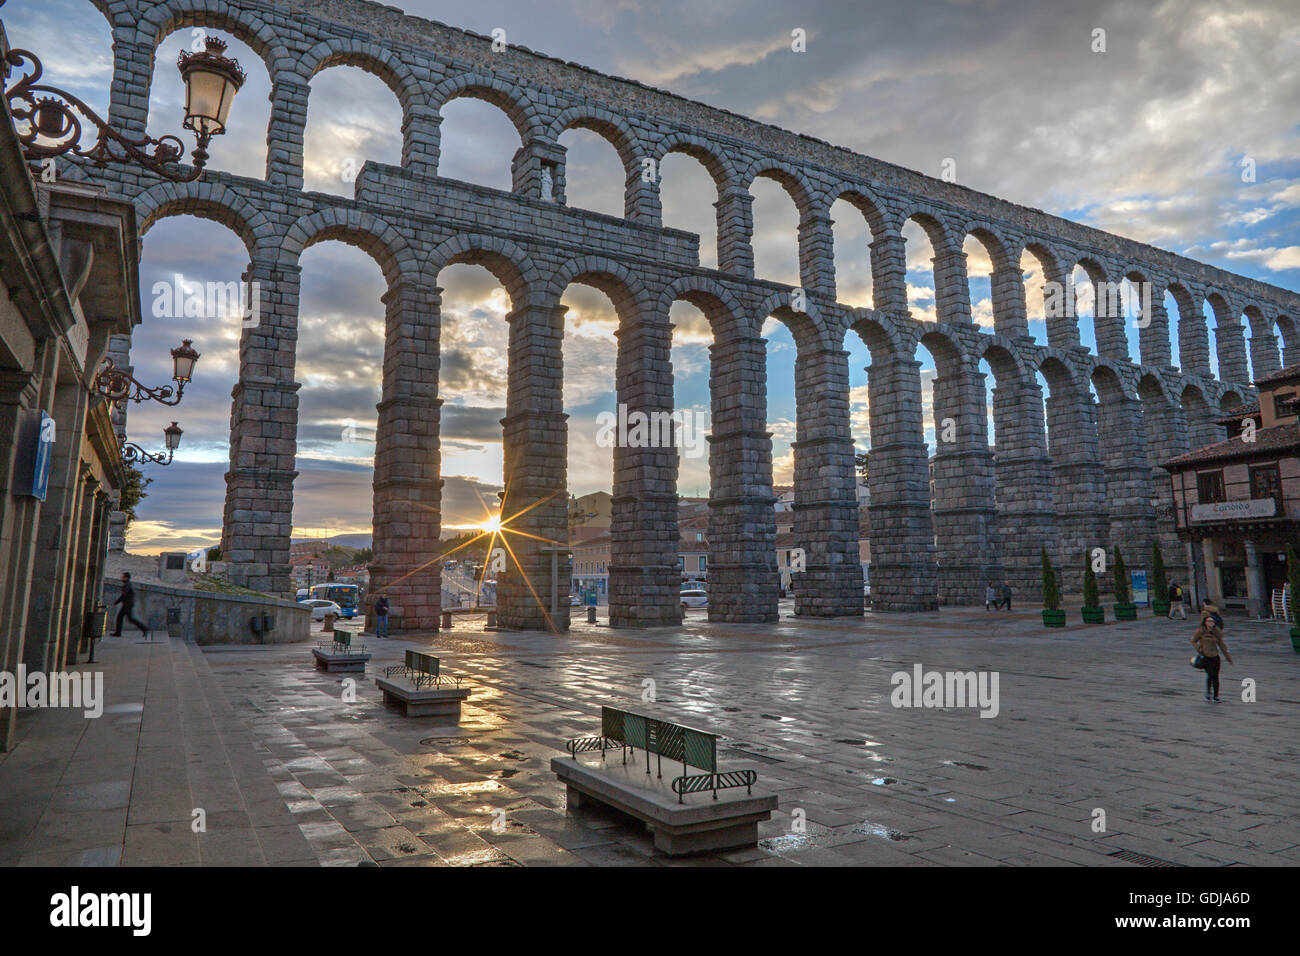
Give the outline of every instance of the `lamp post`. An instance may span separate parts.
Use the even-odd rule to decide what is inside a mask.
[[[209,156],[207,148],[213,136],[224,134],[232,100],[246,78],[237,61],[223,56],[227,44],[214,37],[208,37],[203,51],[181,53],[177,64],[186,86],[186,113],[183,126],[197,134],[189,172],[173,168],[184,154],[184,144],[175,135],[129,137],[117,132],[80,99],[59,88],[39,83],[44,68],[35,53],[20,49],[10,50],[4,59],[4,75],[27,62],[29,72],[4,92],[11,114],[20,126],[18,137],[28,161],[64,155],[81,156],[100,168],[113,163],[134,163],[172,181],[185,182],[199,178]],[[83,119],[99,131],[94,144],[84,149],[80,143]]]
[[[200,355],[192,346],[191,340],[185,339],[179,347],[171,350],[173,365],[175,388],[170,385],[149,388],[138,381],[129,373],[118,369],[111,358],[105,358],[96,376],[94,388],[121,409],[128,400],[140,403],[148,399],[170,406],[175,406],[180,402],[185,384],[191,381],[195,365]]]
[[[127,440],[125,435],[119,434],[120,449],[124,463],[128,465],[133,465],[137,463],[152,463],[164,466],[169,465],[172,461],[175,451],[179,446],[183,431],[174,420],[164,431],[165,447],[167,452],[165,460],[162,453],[151,454],[138,445]]]

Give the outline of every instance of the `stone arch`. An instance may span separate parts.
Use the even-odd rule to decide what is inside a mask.
[[[487,269],[502,285],[511,299],[512,308],[517,309],[528,305],[532,291],[539,282],[540,274],[525,251],[510,240],[495,236],[461,233],[446,240],[428,254],[422,273],[422,282],[431,286],[436,285],[439,274],[447,267],[457,264],[479,265]]]
[[[988,278],[990,303],[993,316],[993,328],[998,334],[1011,338],[1028,336],[1024,285],[1018,262],[1012,262],[1009,245],[991,225],[978,221],[967,222],[962,243],[963,255],[967,241],[974,240],[989,259],[990,267]],[[970,266],[966,270],[967,291],[974,319],[975,298],[970,289]]]
[[[276,225],[257,207],[238,191],[222,183],[205,184],[164,182],[156,184],[134,198],[141,237],[160,219],[187,214],[218,222],[235,232],[244,243],[251,257],[258,247],[274,239],[278,232]]]
[[[982,602],[986,582],[1004,577],[997,545],[998,534],[993,458],[989,445],[986,382],[964,339],[947,323],[923,323],[918,345],[925,347],[935,362],[935,375],[931,390],[935,444],[930,468],[933,491],[932,518],[938,562],[938,591],[940,604],[970,605]]]
[[[1221,413],[1226,414],[1232,413],[1236,409],[1244,407],[1246,402],[1241,393],[1234,389],[1229,388],[1224,391],[1220,398],[1219,405],[1219,409]]]
[[[1281,335],[1281,359],[1283,367],[1290,367],[1300,362],[1300,324],[1293,315],[1283,312],[1279,312],[1272,318],[1272,323]]]
[[[550,124],[544,139],[549,142],[558,142],[563,133],[571,129],[585,129],[597,133],[613,147],[620,158],[627,176],[640,176],[639,162],[644,152],[638,133],[623,118],[593,106],[582,105],[568,108],[559,114]]]
[[[575,283],[588,285],[604,293],[614,305],[621,324],[643,312],[648,300],[644,286],[640,279],[626,267],[617,261],[600,256],[584,256],[568,261],[555,271],[545,288],[544,297],[546,302],[558,304],[568,286]]]
[[[739,178],[739,185],[749,191],[755,179],[762,177],[772,179],[782,186],[795,204],[801,218],[815,211],[815,198],[817,194],[804,172],[792,164],[766,157],[761,157],[750,165]]]
[[[991,538],[1008,582],[1025,597],[1042,595],[1041,554],[1043,549],[1055,556],[1059,549],[1057,516],[1054,508],[1051,461],[1048,451],[1043,396],[1035,369],[1030,368],[1011,342],[999,336],[980,335],[975,347],[975,359],[987,362],[993,376],[991,395],[993,427],[990,437],[997,523]]]
[[[713,178],[719,192],[731,184],[737,183],[740,177],[727,152],[717,145],[696,135],[679,131],[675,131],[662,138],[654,147],[654,157],[660,164],[667,155],[674,153],[681,153],[699,161]]]
[[[1123,324],[1122,309],[1118,301],[1118,286],[1112,283],[1110,271],[1102,260],[1089,253],[1076,254],[1066,273],[1068,290],[1065,302],[1081,343],[1082,341],[1079,310],[1079,292],[1073,276],[1077,270],[1083,270],[1091,291],[1091,306],[1096,355],[1100,358],[1128,361],[1129,357]]]
[[[445,79],[436,85],[428,96],[428,103],[439,116],[446,104],[458,98],[467,97],[482,100],[503,110],[515,126],[522,143],[527,144],[534,141],[547,141],[545,123],[531,99],[524,89],[492,75],[462,73]]]
[[[946,324],[963,324],[971,322],[965,255],[950,226],[926,205],[919,205],[910,212],[905,212],[904,226],[909,222],[915,222],[924,231],[933,251],[932,272],[935,298],[936,320]]]
[[[1251,379],[1256,381],[1277,372],[1282,365],[1278,339],[1274,331],[1275,323],[1267,318],[1262,307],[1252,302],[1244,307],[1243,312],[1248,324],[1250,335],[1248,345],[1251,362]]]
[[[890,231],[890,221],[883,211],[883,205],[865,186],[846,182],[839,182],[825,193],[828,208],[842,199],[855,207],[862,215],[871,230],[873,241]]]
[[[409,115],[411,108],[424,102],[425,94],[418,79],[410,67],[392,52],[374,43],[351,39],[331,39],[317,44],[303,56],[297,66],[297,71],[307,81],[326,69],[338,66],[356,67],[377,77],[385,83],[397,98],[402,108],[404,116]]]
[[[288,229],[281,247],[280,261],[295,265],[305,249],[321,241],[339,240],[355,246],[368,253],[377,263],[390,287],[403,278],[414,279],[420,272],[414,252],[400,232],[383,220],[370,213],[351,208],[345,208],[318,212],[298,218]]]
[[[659,297],[656,311],[662,315],[667,315],[673,303],[680,300],[688,302],[701,310],[709,321],[716,338],[723,329],[733,329],[748,335],[760,335],[762,319],[755,323],[753,315],[743,308],[738,300],[724,284],[706,276],[684,276],[675,280],[666,287]]]
[[[1179,364],[1183,373],[1208,377],[1210,373],[1208,327],[1199,290],[1179,280],[1169,282],[1167,290],[1177,306],[1179,317],[1177,334],[1179,343]]]
[[[791,303],[791,292],[773,292],[762,300],[753,314],[760,330],[766,318],[771,317],[777,319],[790,330],[799,351],[826,347],[831,339],[826,327],[826,323],[812,300],[806,300],[802,311],[795,310]]]
[[[1077,328],[1061,306],[1064,301],[1065,281],[1060,259],[1050,246],[1038,240],[1031,240],[1020,244],[1018,253],[1015,258],[1015,267],[1020,279],[1021,293],[1025,300],[1026,328],[1028,334],[1028,321],[1044,321],[1047,345],[1061,349],[1078,343]],[[1042,275],[1042,285],[1036,290],[1041,294],[1042,314],[1030,315],[1028,289],[1025,284],[1026,272],[1024,263],[1026,254],[1035,262]]]
[[[295,58],[274,29],[251,10],[228,5],[206,5],[194,0],[165,0],[148,8],[138,21],[137,29],[151,44],[150,78],[154,71],[153,55],[161,43],[172,33],[187,27],[208,27],[228,32],[249,46],[261,58],[269,76],[275,77],[278,63],[292,62]]]

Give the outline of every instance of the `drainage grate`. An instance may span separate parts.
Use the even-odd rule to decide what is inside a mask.
[[[1108,854],[1110,857],[1148,867],[1180,867],[1184,865],[1127,850],[1119,850]]]

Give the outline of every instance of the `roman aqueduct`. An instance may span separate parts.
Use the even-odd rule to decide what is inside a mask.
[[[869,349],[873,606],[909,611],[978,600],[987,577],[1003,574],[1028,594],[1038,588],[1040,545],[1076,576],[1085,549],[1116,544],[1140,563],[1158,534],[1175,573],[1185,574],[1185,558],[1159,508],[1170,492],[1157,463],[1224,435],[1214,418],[1252,398],[1243,315],[1248,320],[1251,369],[1257,378],[1300,359],[1300,295],[628,81],[428,21],[364,0],[280,4],[255,0],[93,0],[111,24],[115,65],[109,119],[120,132],[144,134],[156,48],[172,31],[197,25],[237,36],[262,58],[272,82],[266,173],[262,180],[209,171],[199,182],[175,185],[129,165],[94,176],[136,203],[142,232],[163,218],[187,213],[224,223],[248,246],[248,279],[260,283],[259,324],[243,332],[233,406],[222,549],[238,582],[264,591],[287,592],[297,426],[295,367],[300,255],[315,242],[340,239],[371,253],[386,277],[386,339],[375,458],[372,586],[388,592],[401,627],[436,629],[439,609],[439,400],[440,270],[453,263],[479,263],[496,275],[511,299],[503,513],[537,539],[567,541],[566,426],[562,397],[563,292],[571,282],[594,286],[609,295],[618,313],[617,400],[645,413],[673,409],[670,305],[685,299],[706,313],[712,330],[709,566],[712,620],[775,621],[778,583],[762,322],[772,315],[790,328],[796,343],[795,533],[808,558],[796,585],[799,614],[856,615],[863,611],[846,336],[859,335]],[[614,454],[610,622],[651,626],[678,621],[677,452],[620,446]],[[303,141],[310,81],[334,64],[357,66],[381,78],[399,99],[404,116],[401,166],[365,163],[350,199],[303,191]],[[1136,364],[1130,361],[1122,312],[1096,299],[1097,355],[1082,345],[1073,316],[1048,316],[1046,346],[1029,336],[1021,254],[1027,249],[1062,287],[1079,264],[1093,283],[1138,282],[1153,288]],[[455,97],[479,97],[505,110],[520,134],[509,193],[439,177],[440,109]],[[643,170],[674,151],[703,162],[717,185],[718,270],[700,267],[698,235],[663,227],[658,180]],[[797,203],[801,291],[753,277],[751,182],[760,175],[777,180]],[[562,132],[575,126],[596,131],[614,145],[626,171],[625,211],[621,219],[567,207]],[[869,222],[874,309],[837,303],[830,206],[843,197]],[[549,592],[552,555],[534,538],[518,537],[498,590],[502,625],[542,628],[546,618],[522,576]],[[919,222],[932,242],[938,321],[922,323],[908,312],[902,225]],[[993,330],[973,323],[962,242],[972,235],[992,259]],[[917,348],[922,344],[935,359],[934,418],[956,422],[955,440],[938,443],[930,475]],[[995,448],[988,445],[982,360],[993,370]],[[1166,289],[1177,302],[1180,369],[1172,366]],[[1219,377],[1212,377],[1203,301],[1213,306]],[[560,594],[567,594],[568,562],[560,554]],[[1045,430],[1039,372],[1049,384]]]

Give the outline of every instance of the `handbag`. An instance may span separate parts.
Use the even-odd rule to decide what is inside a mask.
[[[1205,658],[1199,653],[1191,659],[1190,663],[1193,668],[1200,669],[1204,669],[1205,665]]]

